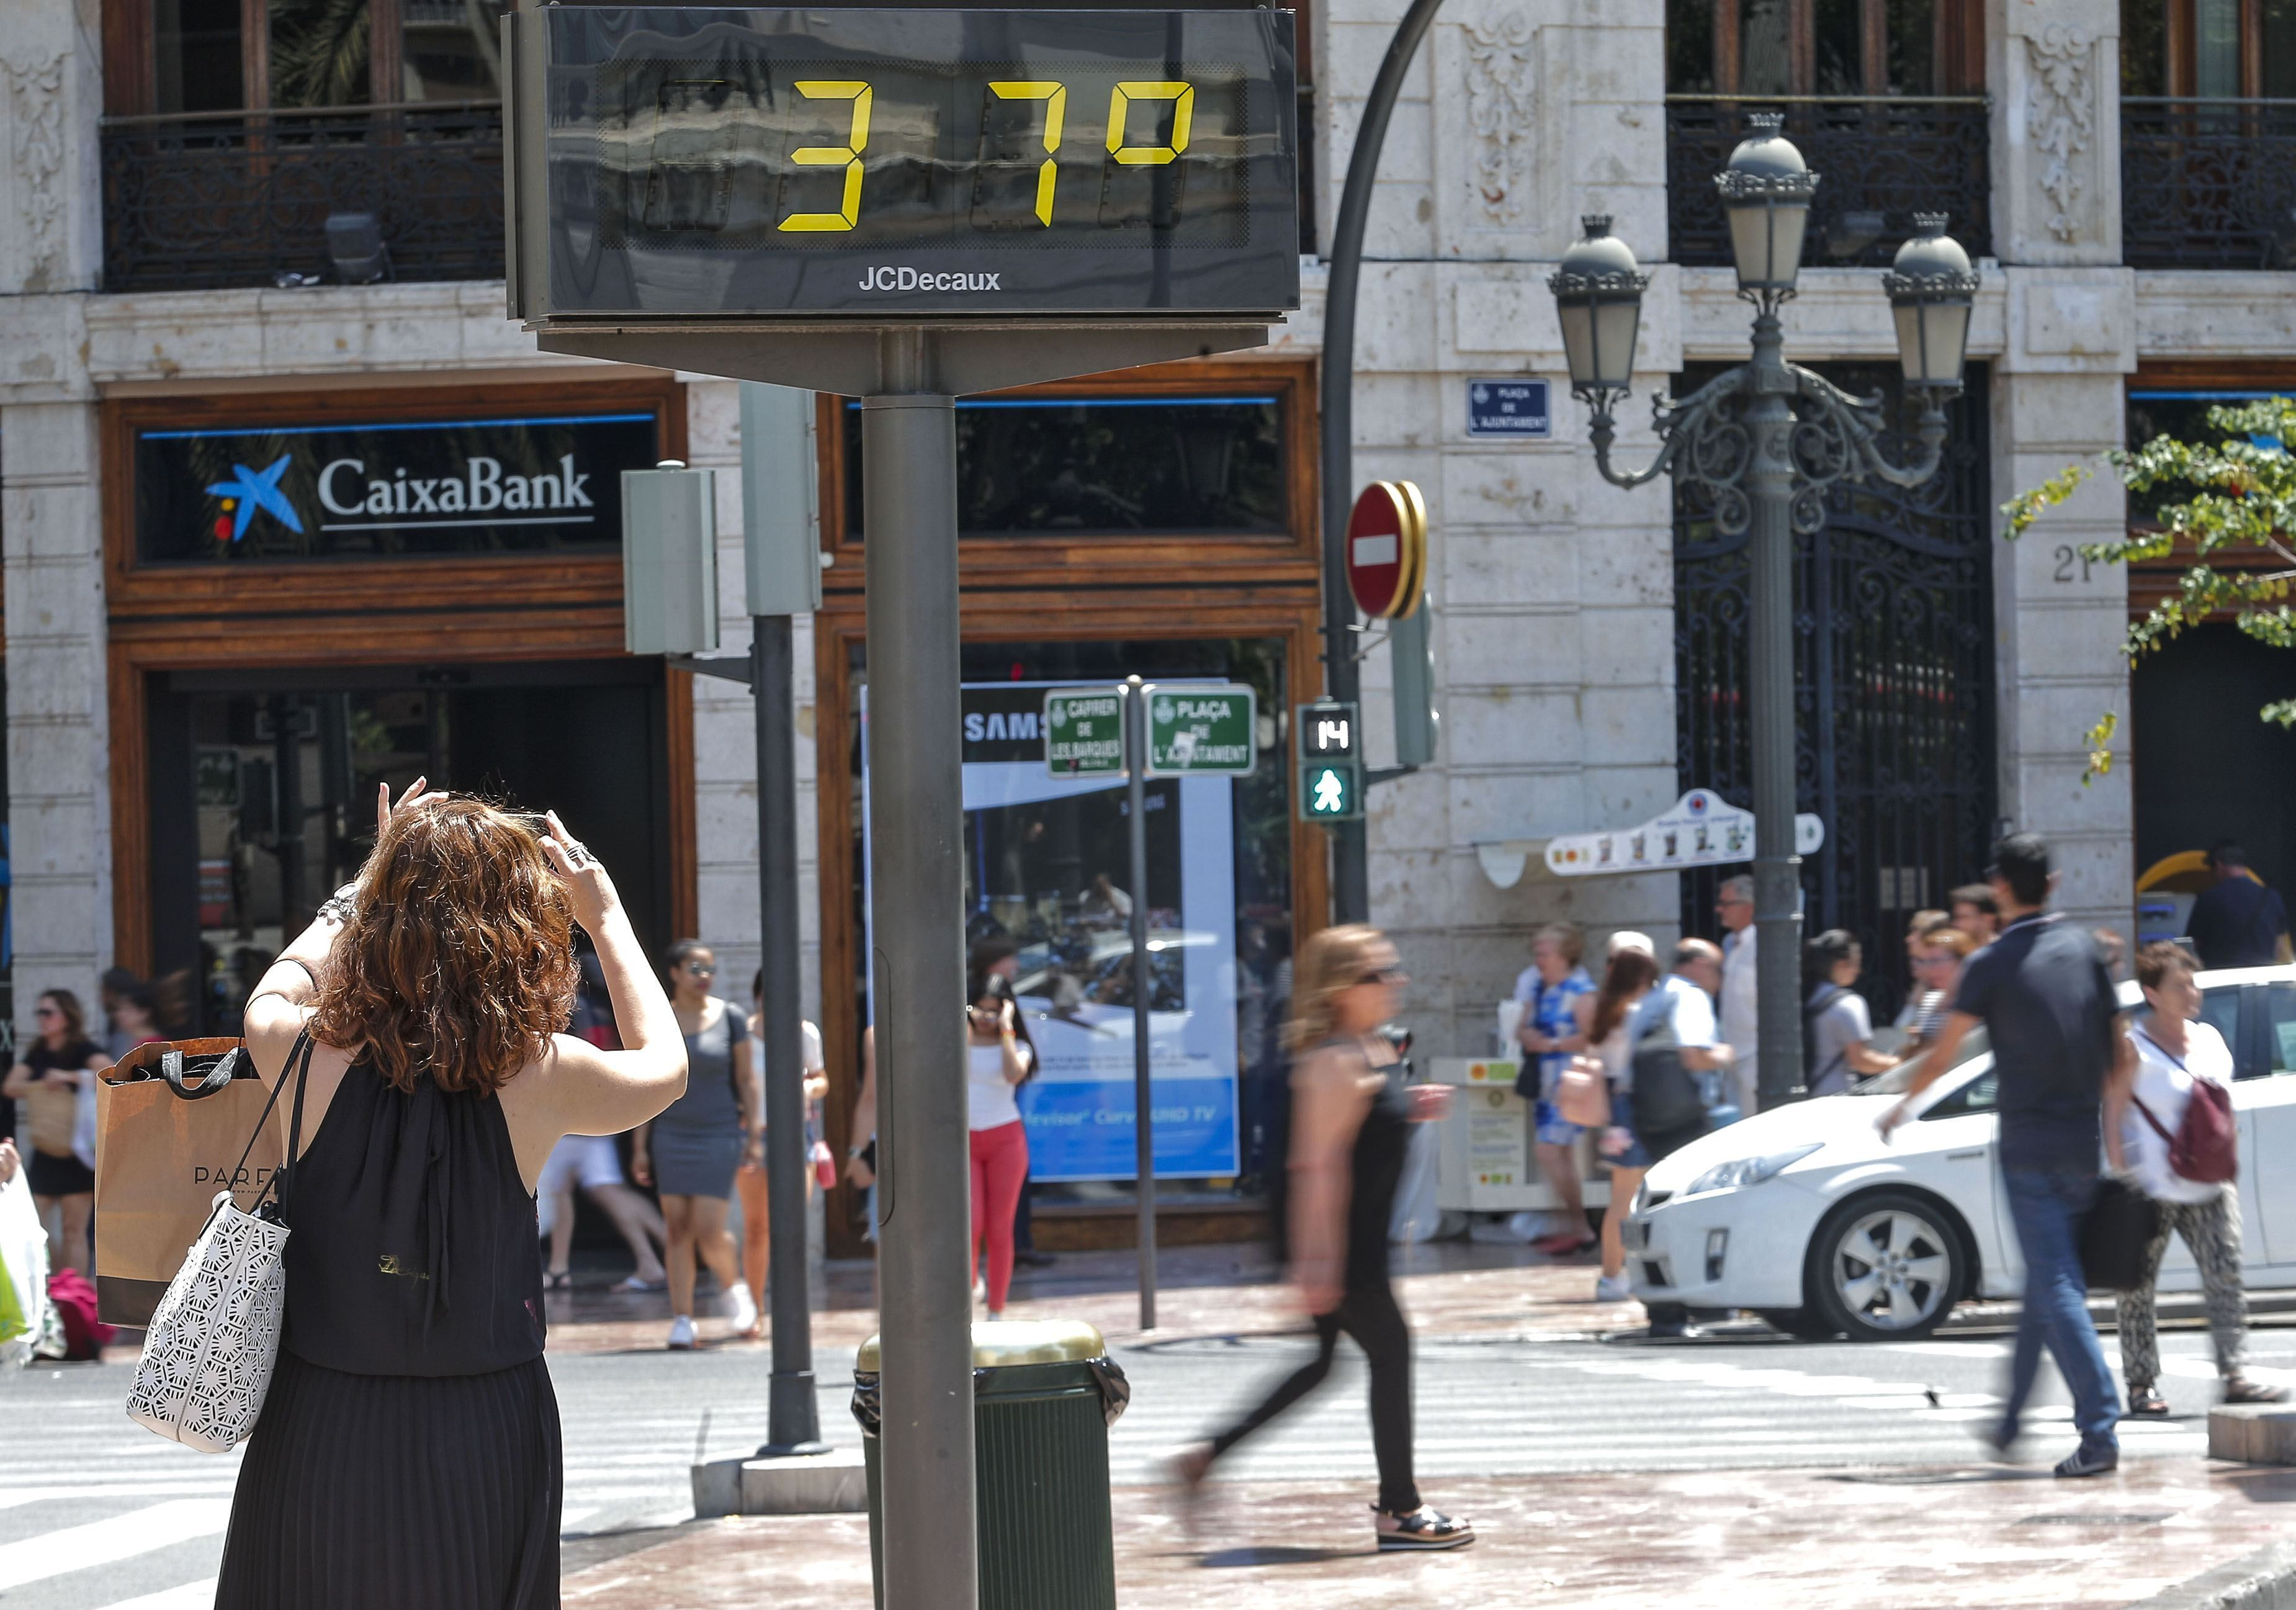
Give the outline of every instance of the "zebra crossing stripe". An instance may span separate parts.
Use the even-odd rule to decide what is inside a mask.
[[[168,1501],[110,1518],[54,1531],[0,1546],[0,1581],[15,1589],[42,1580],[110,1564],[192,1540],[222,1532],[227,1525],[231,1504],[222,1499],[184,1499]]]
[[[98,1610],[212,1610],[217,1588],[217,1578],[209,1577],[102,1606]]]

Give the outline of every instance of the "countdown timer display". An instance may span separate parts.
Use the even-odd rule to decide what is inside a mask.
[[[649,8],[550,5],[505,18],[512,86],[512,276],[518,314],[538,324],[592,324],[604,315],[691,320],[787,316],[892,322],[1042,315],[1270,315],[1299,306],[1295,86],[1291,12]]]

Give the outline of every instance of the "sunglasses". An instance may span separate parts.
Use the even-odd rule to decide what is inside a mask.
[[[1355,981],[1357,985],[1380,984],[1397,984],[1407,982],[1407,975],[1399,965],[1367,971]]]
[[[690,975],[699,977],[714,976],[718,970],[715,966],[693,963],[686,964],[684,970]]]

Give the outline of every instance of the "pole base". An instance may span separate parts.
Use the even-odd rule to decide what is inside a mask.
[[[763,1459],[810,1457],[832,1452],[832,1445],[822,1441],[813,1440],[786,1443],[769,1442],[757,1449],[754,1458]]]

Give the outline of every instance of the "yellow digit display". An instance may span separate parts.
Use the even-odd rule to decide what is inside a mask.
[[[1172,163],[1188,146],[1195,92],[1192,84],[1180,81],[1128,81],[1119,83],[1112,90],[1108,121],[1107,149],[1113,160],[1124,166],[1152,166]],[[1132,145],[1128,143],[1126,126],[1131,102],[1173,102],[1173,120],[1170,145]]]
[[[843,166],[845,170],[840,212],[792,213],[779,224],[779,230],[792,232],[836,232],[851,230],[857,223],[863,177],[862,152],[867,144],[873,91],[865,81],[796,80],[793,88],[807,99],[849,100],[854,104],[846,144],[840,146],[807,146],[792,151],[789,160],[799,168]]]
[[[1048,154],[1039,167],[1035,210],[1040,224],[1051,225],[1054,194],[1056,164],[1053,154],[1058,151],[1061,142],[1067,94],[1067,86],[1056,81],[991,81],[988,88],[1000,99],[1026,101],[1039,100],[1046,103],[1043,150]]]

